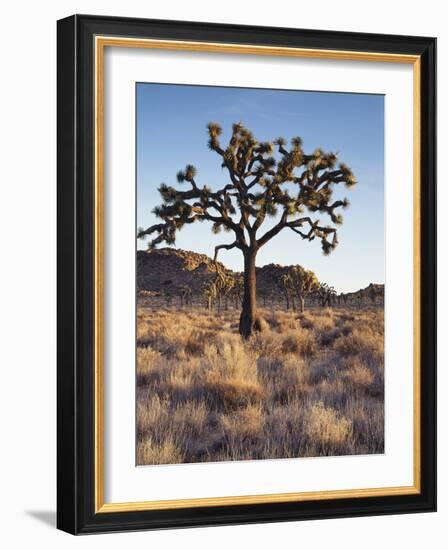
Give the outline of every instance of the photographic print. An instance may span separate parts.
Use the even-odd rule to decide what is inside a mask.
[[[137,343],[137,465],[166,464],[384,453],[384,99],[382,95],[332,93],[138,83],[137,88]]]

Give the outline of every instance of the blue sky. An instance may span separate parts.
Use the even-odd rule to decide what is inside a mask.
[[[338,292],[353,291],[366,286],[371,282],[384,283],[384,95],[289,91],[138,83],[137,88],[137,226],[147,227],[157,221],[151,210],[162,201],[156,188],[163,182],[177,187],[176,173],[187,164],[194,164],[199,172],[195,180],[199,186],[206,184],[215,190],[229,182],[220,164],[220,157],[207,147],[206,124],[210,121],[218,122],[223,128],[222,143],[227,143],[233,122],[241,122],[251,130],[259,141],[271,141],[279,136],[289,139],[297,135],[302,137],[304,152],[309,153],[317,147],[339,153],[339,159],[351,167],[358,181],[354,188],[335,189],[335,198],[347,196],[351,206],[343,212],[344,222],[339,228],[339,245],[330,256],[323,256],[319,240],[308,242],[289,230],[284,230],[261,249],[256,257],[258,267],[269,263],[298,264],[314,271],[319,279],[335,287]],[[177,235],[176,247],[213,256],[215,245],[233,241],[231,234],[213,235],[208,223],[185,226]],[[220,251],[220,260],[231,269],[242,271],[243,262],[240,250]],[[326,224],[330,222],[325,214],[312,214]],[[138,248],[146,248],[146,242],[138,241]]]

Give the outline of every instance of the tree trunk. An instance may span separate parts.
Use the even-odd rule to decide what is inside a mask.
[[[305,307],[305,303],[304,298],[301,294],[299,297],[300,303],[300,307],[301,313],[304,313]]]
[[[256,272],[255,268],[256,256],[256,251],[250,250],[244,254],[244,291],[242,305],[242,310],[239,325],[239,332],[243,338],[247,339],[252,335],[255,330],[259,329],[257,321],[256,296]]]

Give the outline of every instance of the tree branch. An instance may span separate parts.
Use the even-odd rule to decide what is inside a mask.
[[[215,261],[216,263],[219,251],[219,250],[223,249],[230,250],[234,248],[240,248],[239,243],[238,245],[237,241],[232,242],[234,243],[228,244],[223,244],[215,246],[214,259],[214,263]]]

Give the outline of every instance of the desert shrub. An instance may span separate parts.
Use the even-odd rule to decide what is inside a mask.
[[[309,380],[309,369],[308,364],[303,358],[299,358],[292,355],[288,355],[283,358],[283,372],[285,376],[294,386],[304,388]]]
[[[250,340],[246,343],[246,347],[253,353],[259,356],[270,357],[275,357],[281,355],[282,339],[280,335],[275,332],[270,331],[262,334],[257,333],[250,338]]]
[[[294,312],[277,312],[275,319],[275,326],[278,332],[281,333],[287,332],[291,330],[298,329],[299,325],[298,321]]]
[[[328,309],[318,312],[306,312],[298,317],[302,328],[312,331],[317,343],[321,346],[325,347],[330,346],[340,333],[340,328],[335,327],[336,317],[332,309]]]
[[[313,355],[317,350],[317,342],[315,337],[311,331],[304,329],[300,330],[290,331],[284,336],[282,343],[282,353],[296,353],[300,355]]]
[[[197,381],[200,386],[202,382],[203,397],[212,408],[233,409],[244,406],[261,400],[263,396],[263,390],[259,384],[255,357],[250,351],[246,351],[243,343],[240,338],[236,339],[231,339],[220,338],[220,345],[210,345],[205,348],[204,355],[201,362],[201,382]]]
[[[361,399],[352,396],[347,405],[345,415],[352,420],[353,430],[352,445],[356,452],[361,453],[384,453],[384,408],[382,400],[375,397],[365,396]]]
[[[143,441],[138,441],[137,446],[137,460],[139,464],[175,464],[183,461],[183,455],[181,450],[173,440],[166,440],[161,443],[154,442],[151,438],[148,438]]]
[[[222,380],[214,376],[210,376],[207,380],[204,385],[205,398],[210,407],[219,409],[230,410],[240,408],[255,403],[260,402],[264,396],[264,392],[260,385],[236,379],[232,379]]]
[[[335,321],[334,316],[331,312],[331,314],[316,316],[313,319],[313,329],[317,334],[321,334],[328,331],[333,330]]]
[[[276,402],[286,403],[298,398],[305,393],[309,374],[307,366],[302,358],[291,355],[276,359],[273,358],[269,359],[262,357],[258,359],[258,366],[259,378],[266,391],[267,399]]]
[[[198,356],[202,355],[204,353],[206,342],[207,344],[208,339],[212,333],[210,331],[198,330],[193,330],[188,336],[185,340],[184,346],[184,350],[187,355]]]
[[[149,347],[145,348],[137,348],[137,386],[139,387],[160,382],[166,375],[166,370],[160,362],[161,354]]]
[[[220,422],[225,435],[229,440],[231,444],[235,444],[240,445],[249,439],[252,440],[260,438],[263,432],[263,411],[259,404],[255,404],[226,415],[221,415]]]
[[[375,333],[372,329],[366,327],[362,329],[355,328],[349,335],[338,338],[334,345],[335,350],[343,356],[359,354],[376,361],[382,361],[384,353],[383,339],[379,333]]]
[[[320,444],[323,449],[328,449],[329,446],[334,445],[338,446],[343,444],[349,438],[352,431],[352,423],[346,418],[340,415],[336,410],[324,406],[323,402],[319,402],[311,406],[306,419],[305,426],[305,431],[308,437],[312,442]]]
[[[374,375],[370,369],[360,360],[355,360],[350,366],[342,375],[344,379],[356,389],[360,389],[364,390],[368,388],[373,384],[374,380]]]
[[[323,347],[331,347],[336,339],[343,333],[343,329],[337,327],[330,330],[322,332],[319,335],[319,344]]]
[[[304,312],[306,313],[300,314],[298,316],[298,320],[303,328],[312,330],[313,328],[314,330],[314,319],[313,315],[308,312]]]

